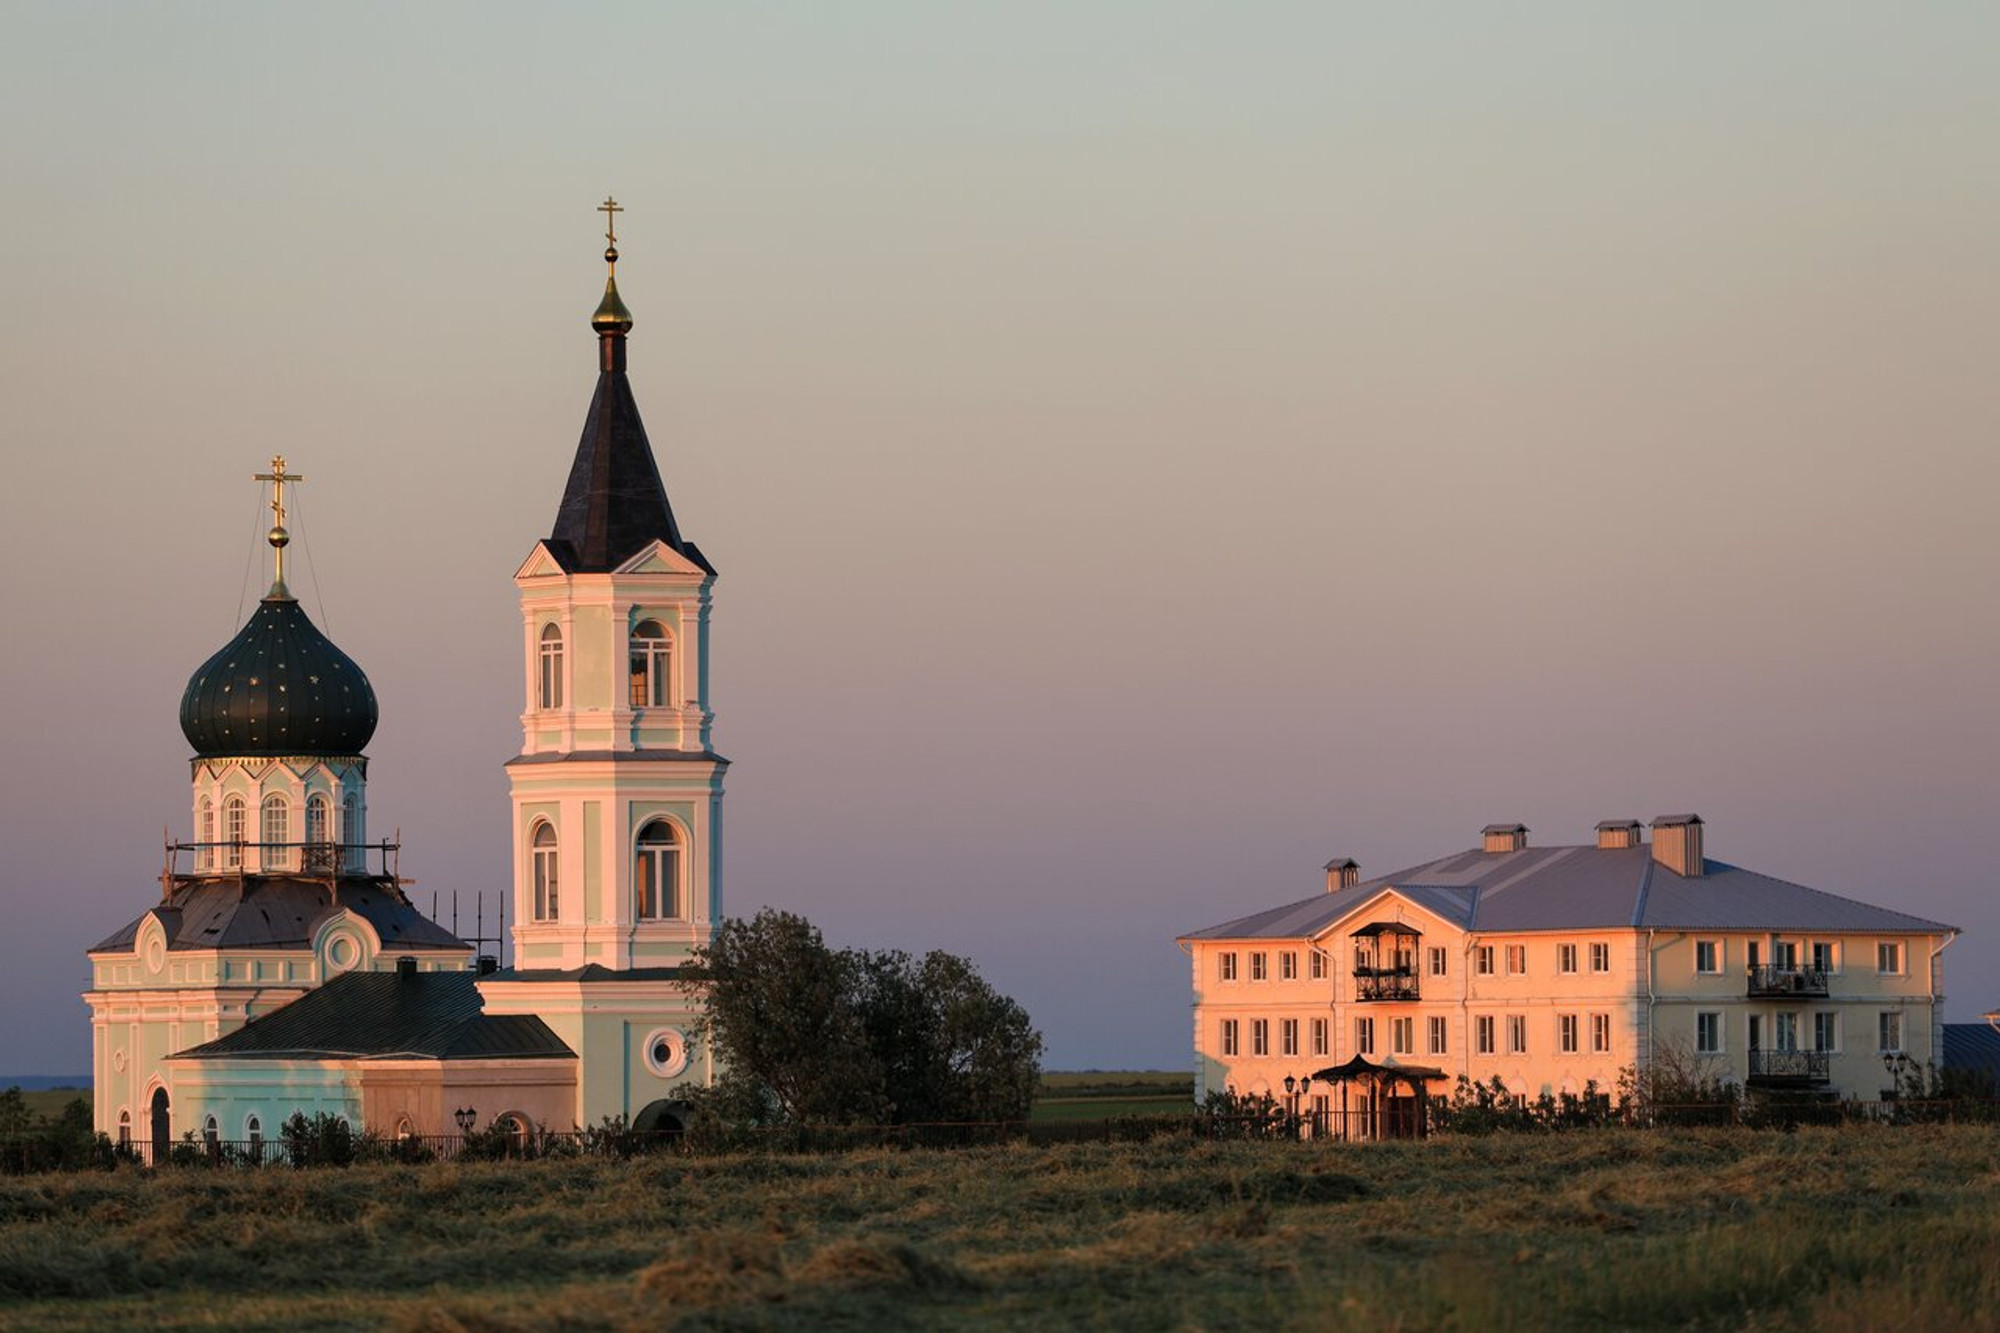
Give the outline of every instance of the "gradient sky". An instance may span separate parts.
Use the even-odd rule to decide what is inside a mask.
[[[251,473],[280,450],[304,474],[296,589],[381,697],[369,801],[374,832],[401,830],[415,895],[501,890],[510,876],[503,762],[517,750],[522,669],[511,572],[550,525],[592,385],[602,196],[620,197],[633,381],[684,529],[719,565],[714,696],[729,773],[726,907],[803,910],[840,943],[961,951],[1031,1009],[1056,1067],[1185,1065],[1191,997],[1175,934],[1315,892],[1334,853],[1380,873],[1474,844],[1484,822],[1523,819],[1538,844],[1584,841],[1596,819],[1699,810],[1713,856],[1965,927],[1947,960],[1952,1020],[2000,1005],[2000,896],[1995,883],[2000,267],[2000,10],[1986,4],[1340,6],[1151,3],[543,6],[7,5],[0,51],[0,411],[7,651],[1,658],[0,1073],[77,1072],[89,1064],[83,949],[157,901],[161,827],[190,836],[180,689],[239,623],[260,511]]]

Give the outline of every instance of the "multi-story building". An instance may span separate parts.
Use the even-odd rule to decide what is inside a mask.
[[[1529,1097],[1613,1090],[1621,1073],[1670,1061],[1684,1071],[1762,1089],[1874,1098],[1888,1084],[1884,1056],[1935,1062],[1942,1048],[1943,954],[1958,930],[1914,915],[1848,899],[1704,857],[1702,819],[1691,814],[1654,819],[1650,844],[1636,819],[1601,822],[1593,845],[1530,847],[1524,825],[1488,825],[1478,847],[1365,882],[1352,860],[1330,862],[1324,892],[1180,937],[1192,965],[1196,1097],[1217,1089],[1298,1099],[1298,1111],[1365,1116],[1369,1133],[1393,1133],[1414,1124],[1423,1097],[1450,1093],[1460,1076]]]

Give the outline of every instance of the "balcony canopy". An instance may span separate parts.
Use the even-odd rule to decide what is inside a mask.
[[[1351,932],[1353,938],[1389,936],[1404,936],[1421,938],[1421,931],[1410,925],[1398,922],[1375,922]]]

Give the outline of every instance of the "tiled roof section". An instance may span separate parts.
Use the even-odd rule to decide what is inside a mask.
[[[147,913],[161,920],[171,949],[307,949],[322,920],[344,907],[368,921],[389,951],[406,948],[471,950],[469,945],[419,912],[390,878],[345,876],[334,879],[284,876],[232,875],[197,878],[178,883],[169,901]],[[130,951],[143,915],[93,947],[89,952]]]
[[[1943,1034],[1942,1067],[1983,1072],[2000,1087],[2000,1032],[1987,1023],[1965,1024],[1942,1024]]]
[[[1654,864],[1648,846],[1599,850],[1596,846],[1559,846],[1505,853],[1461,852],[1350,888],[1258,912],[1181,937],[1186,939],[1293,938],[1314,935],[1387,888],[1395,888],[1418,905],[1467,929],[1490,932],[1621,928],[1940,933],[1956,928],[1921,917],[1841,897],[1708,859],[1704,876],[1690,880]]]
[[[528,1015],[485,1016],[473,972],[402,973],[390,971],[342,974],[291,1003],[223,1037],[179,1053],[184,1057],[207,1059],[262,1058],[430,1058],[434,1059],[575,1058],[574,1054],[539,1017]]]

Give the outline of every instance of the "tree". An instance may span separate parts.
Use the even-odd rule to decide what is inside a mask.
[[[704,1032],[723,1067],[716,1089],[706,1098],[717,1113],[739,1121],[803,1123],[903,1123],[939,1120],[1011,1120],[1025,1118],[1038,1082],[1042,1041],[1019,1004],[993,990],[967,960],[935,951],[918,961],[898,951],[832,950],[804,917],[766,909],[749,920],[725,920],[691,970],[707,987]]]

